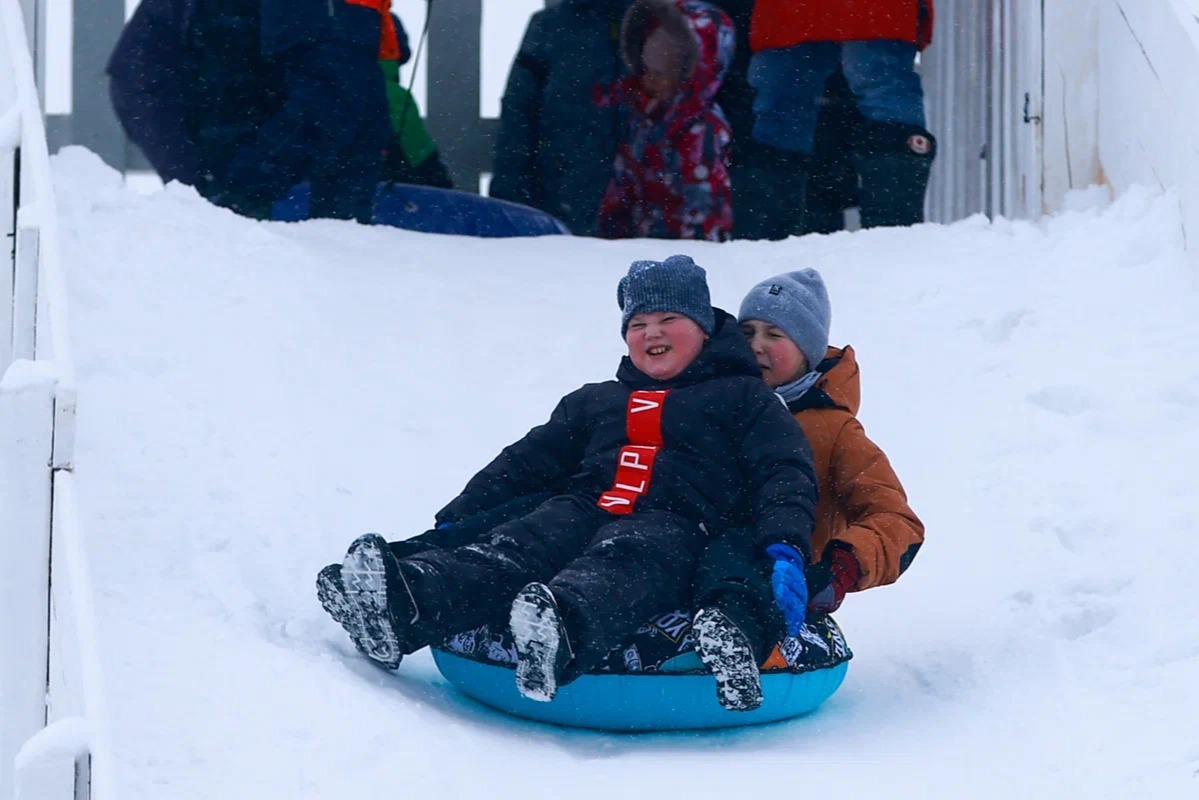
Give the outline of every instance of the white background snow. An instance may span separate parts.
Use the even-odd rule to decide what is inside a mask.
[[[54,157],[80,397],[78,469],[121,799],[449,797],[534,798],[690,797],[1185,798],[1199,793],[1199,602],[1192,578],[1199,555],[1194,480],[1199,468],[1199,304],[1173,197],[1135,189],[1112,201],[1100,189],[1071,196],[1070,209],[1036,224],[974,218],[952,225],[880,230],[768,243],[606,242],[568,238],[475,241],[325,220],[293,225],[243,220],[178,185],[141,197],[90,153],[73,147]],[[624,736],[561,730],[506,718],[455,694],[421,653],[390,676],[367,664],[316,602],[312,578],[357,535],[371,529],[397,539],[418,533],[497,450],[545,418],[562,393],[612,374],[622,350],[613,287],[631,259],[687,252],[707,268],[716,303],[734,309],[748,286],[777,272],[811,265],[824,273],[834,302],[833,343],[855,345],[863,368],[863,424],[890,456],[928,530],[925,548],[898,585],[851,596],[837,616],[856,654],[842,689],[813,715],[773,726],[720,733]]]

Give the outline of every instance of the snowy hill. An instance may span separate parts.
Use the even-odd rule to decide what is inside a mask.
[[[1110,204],[1100,193],[1074,195],[1073,210],[1037,223],[983,220],[764,243],[692,244],[567,239],[481,241],[322,221],[293,225],[245,221],[176,185],[149,197],[134,194],[90,153],[73,147],[55,157],[80,394],[78,469],[121,799],[448,797],[533,798],[692,797],[1190,797],[1198,790],[1199,604],[1190,580],[1199,557],[1194,478],[1199,469],[1199,308],[1174,199],[1134,190]],[[631,259],[687,252],[707,268],[717,303],[734,309],[750,284],[783,270],[812,265],[826,276],[834,306],[833,342],[854,344],[863,367],[863,424],[890,456],[928,530],[927,545],[900,584],[851,597],[838,617],[856,654],[843,688],[813,716],[773,726],[729,733],[629,737],[564,731],[507,719],[452,692],[422,653],[389,676],[367,664],[316,604],[312,578],[362,531],[414,535],[494,452],[546,417],[559,396],[583,382],[609,378],[622,351],[614,284]]]

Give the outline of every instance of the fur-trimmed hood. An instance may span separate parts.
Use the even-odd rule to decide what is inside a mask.
[[[685,54],[681,92],[698,94],[705,102],[710,102],[717,92],[730,65],[735,51],[734,31],[731,21],[723,11],[701,0],[636,0],[623,19],[621,33],[621,54],[626,64],[635,76],[642,72],[641,53],[646,40],[654,30],[661,28],[675,39]]]

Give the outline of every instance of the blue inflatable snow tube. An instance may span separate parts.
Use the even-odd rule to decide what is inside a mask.
[[[443,649],[433,648],[434,661],[442,674],[457,689],[476,700],[504,712],[537,721],[564,726],[619,732],[675,731],[725,728],[774,722],[802,715],[816,709],[840,687],[848,668],[847,660],[832,667],[804,672],[775,671],[762,673],[763,704],[756,710],[735,712],[724,709],[717,701],[714,681],[693,653],[674,658],[655,673],[625,674],[588,674],[563,687],[552,702],[542,703],[525,698],[516,690],[513,668],[469,659]]]
[[[380,183],[376,191],[371,223],[422,232],[495,238],[552,235],[569,235],[569,231],[561,221],[543,211],[519,204],[453,190],[406,184]],[[288,196],[272,205],[271,220],[293,222],[309,219],[310,186],[302,182],[291,190]]]

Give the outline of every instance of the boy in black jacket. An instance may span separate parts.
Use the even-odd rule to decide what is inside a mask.
[[[617,289],[628,352],[613,381],[586,385],[562,399],[548,421],[505,449],[437,517],[438,525],[452,524],[553,485],[557,494],[523,517],[498,526],[479,542],[451,549],[426,550],[400,559],[380,536],[371,533],[353,542],[340,569],[348,609],[339,619],[365,654],[385,667],[396,668],[403,655],[488,621],[497,606],[511,604],[510,620],[518,654],[517,685],[526,698],[551,701],[559,685],[589,670],[651,615],[689,604],[692,581],[710,529],[726,530],[753,520],[747,531],[759,551],[778,542],[809,552],[816,493],[810,448],[801,430],[760,377],[758,365],[731,315],[711,307],[704,270],[684,255],[661,262],[635,261]],[[735,628],[708,631],[739,646]],[[721,684],[720,664],[709,663]],[[721,691],[738,692],[741,686],[720,686]]]

